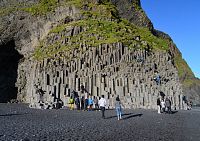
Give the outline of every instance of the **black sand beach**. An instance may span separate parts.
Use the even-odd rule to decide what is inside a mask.
[[[51,110],[46,110],[30,109],[27,105],[23,104],[0,104],[0,140],[3,141],[54,141],[73,141],[77,140],[82,141],[148,141],[196,141],[200,140],[200,110],[194,109],[190,111],[186,111],[180,110],[171,114],[159,114],[154,110],[145,110],[141,109],[131,110],[123,110],[124,115],[122,120],[118,121],[116,115],[115,110],[106,110],[106,119],[101,119],[101,111],[71,111],[67,109]]]

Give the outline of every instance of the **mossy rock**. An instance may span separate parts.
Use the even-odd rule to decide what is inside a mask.
[[[105,2],[100,4],[93,2],[90,3],[85,1],[82,1],[81,13],[84,17],[80,20],[71,22],[67,24],[62,24],[52,29],[49,33],[49,37],[60,34],[68,29],[72,28],[79,27],[85,30],[76,35],[63,36],[60,40],[56,41],[53,45],[47,46],[42,43],[40,47],[38,47],[34,55],[34,57],[38,60],[51,56],[52,58],[56,54],[61,52],[63,53],[67,51],[71,50],[75,48],[79,48],[81,44],[92,47],[96,47],[102,44],[111,44],[119,42],[126,46],[130,48],[139,48],[137,47],[143,48],[147,47],[147,45],[154,49],[168,50],[168,41],[157,37],[153,35],[149,29],[147,28],[138,27],[126,20],[122,19],[118,16],[116,8],[113,4],[109,2]],[[67,44],[63,45],[62,41],[66,39],[70,39],[71,44]],[[140,38],[140,41],[136,40],[136,36]],[[74,0],[70,2],[75,2]],[[147,44],[142,44],[145,42]]]

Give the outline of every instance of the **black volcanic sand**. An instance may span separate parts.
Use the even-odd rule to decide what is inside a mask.
[[[5,141],[52,141],[60,141],[64,140],[71,141],[93,141],[97,140],[106,141],[200,141],[200,110],[183,111],[181,110],[172,114],[158,114],[153,110],[144,110],[140,109],[134,110],[123,110],[124,115],[122,120],[118,121],[116,115],[115,110],[106,110],[106,119],[101,119],[101,111],[71,111],[67,109],[52,110],[48,110],[30,109],[27,105],[23,104],[0,104],[0,140]]]

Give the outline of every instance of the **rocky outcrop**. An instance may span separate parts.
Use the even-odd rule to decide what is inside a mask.
[[[177,49],[167,35],[155,30],[151,22],[140,7],[140,0],[129,1],[113,0],[111,2],[102,0],[83,0],[80,4],[75,1],[71,1],[66,4],[65,2],[56,0],[40,2],[36,0],[34,1],[22,1],[24,9],[16,9],[3,15],[0,19],[1,23],[0,30],[1,34],[0,47],[5,52],[1,56],[9,56],[10,51],[5,49],[12,42],[11,50],[14,50],[15,65],[9,69],[8,73],[11,74],[11,70],[15,71],[12,76],[12,80],[3,78],[5,74],[1,73],[0,77],[1,82],[0,86],[5,90],[0,92],[1,98],[8,97],[7,100],[2,100],[2,102],[6,102],[15,97],[20,101],[30,103],[31,107],[39,108],[41,104],[52,104],[58,99],[62,100],[66,106],[72,91],[82,97],[86,92],[95,97],[100,97],[103,93],[106,97],[110,108],[114,107],[114,99],[118,94],[127,108],[156,108],[156,101],[158,97],[168,97],[171,99],[173,108],[179,109],[183,108],[183,86],[180,80],[179,71],[176,63],[175,54],[173,54],[173,49]],[[38,15],[38,11],[35,12],[32,6],[38,5],[42,6],[49,3],[51,11]],[[158,74],[161,79],[161,83],[157,85],[154,79]],[[6,80],[12,88],[6,87],[2,82]],[[1,6],[9,5],[7,0],[1,2]],[[10,91],[11,95],[7,97],[6,91]],[[147,27],[148,29],[138,28],[140,27]],[[121,19],[125,17],[128,21]],[[123,11],[128,8],[127,12]],[[2,66],[5,64],[1,61]],[[28,12],[33,12],[32,15]]]
[[[112,0],[112,3],[116,5],[119,12],[120,17],[124,18],[128,20],[138,26],[145,27],[150,28],[148,29],[153,30],[153,25],[152,23],[147,16],[141,7],[140,0]]]

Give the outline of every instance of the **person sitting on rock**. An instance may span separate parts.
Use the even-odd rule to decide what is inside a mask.
[[[59,109],[62,108],[63,104],[63,101],[60,99],[56,98],[54,103],[54,107],[55,109]]]
[[[192,109],[192,105],[193,105],[192,101],[189,102],[190,107],[190,111]]]
[[[157,85],[161,85],[161,76],[157,73],[156,72],[156,77],[153,79],[155,80]]]

